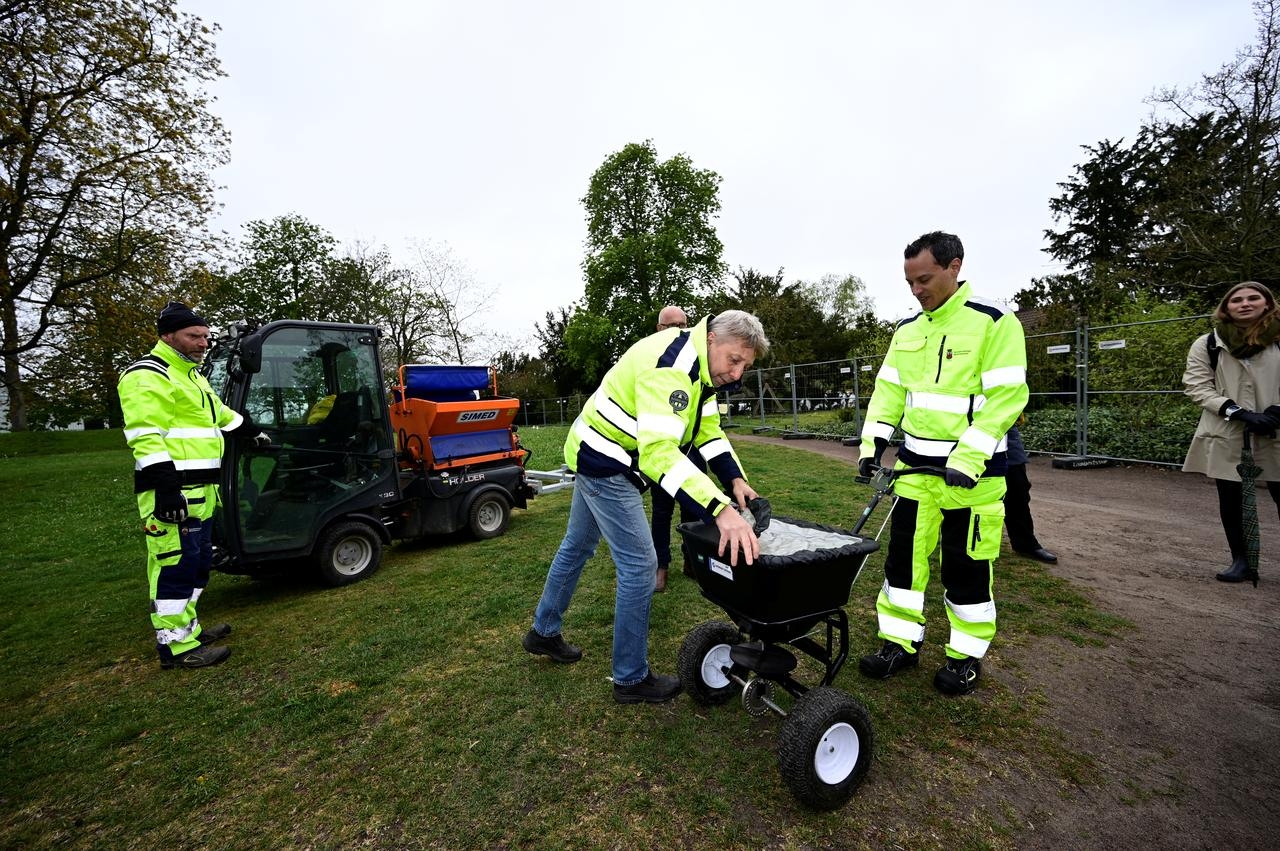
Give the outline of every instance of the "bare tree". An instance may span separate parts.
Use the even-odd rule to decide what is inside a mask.
[[[439,310],[436,332],[441,339],[438,346],[429,352],[433,358],[446,362],[466,363],[493,350],[487,341],[492,336],[479,320],[483,311],[496,295],[496,289],[478,286],[470,269],[458,258],[447,244],[420,240],[415,245],[418,261],[414,271],[418,277],[418,284]]]

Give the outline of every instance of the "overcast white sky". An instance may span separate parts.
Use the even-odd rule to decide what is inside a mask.
[[[851,273],[863,278],[882,318],[900,318],[915,308],[902,279],[901,247],[925,230],[956,231],[966,244],[965,275],[983,295],[1005,300],[1035,277],[1057,271],[1043,251],[1049,199],[1085,155],[1079,146],[1132,135],[1151,110],[1144,100],[1159,86],[1193,84],[1254,40],[1256,26],[1248,0],[1126,0],[918,2],[770,2],[437,0],[180,0],[180,7],[222,27],[215,40],[228,77],[215,85],[216,110],[232,134],[231,163],[218,174],[224,211],[217,225],[238,237],[244,222],[297,212],[349,244],[358,240],[385,245],[402,265],[414,261],[413,240],[444,241],[497,298],[485,317],[487,329],[531,342],[534,321],[581,296],[585,217],[581,201],[593,170],[626,144],[652,138],[661,159],[680,153],[723,177],[718,230],[730,268],[785,269],[786,281]]]

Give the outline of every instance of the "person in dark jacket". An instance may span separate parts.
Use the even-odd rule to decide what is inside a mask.
[[[1030,493],[1031,485],[1026,470],[1028,458],[1018,427],[1014,425],[1007,433],[1007,461],[1005,507],[1006,512],[1005,523],[1012,548],[1022,556],[1053,565],[1058,560],[1056,554],[1043,547],[1036,537],[1030,506]]]

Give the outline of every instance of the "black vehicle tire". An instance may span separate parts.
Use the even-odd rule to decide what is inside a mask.
[[[468,515],[468,525],[473,536],[480,540],[498,537],[505,533],[509,522],[511,512],[510,503],[503,495],[494,490],[480,495],[471,505]]]
[[[733,625],[718,621],[710,621],[699,625],[689,632],[681,646],[677,663],[677,673],[685,691],[696,703],[709,706],[723,704],[739,692],[738,686],[723,673],[723,666],[734,667],[730,657],[730,649],[742,640],[739,630]]]
[[[865,777],[872,759],[873,731],[867,710],[857,701],[843,692],[829,687],[820,687],[808,691],[796,701],[781,730],[778,745],[779,770],[790,791],[802,804],[817,810],[833,810],[846,803]]]
[[[331,586],[340,586],[352,583],[364,578],[375,571],[379,565],[382,549],[382,541],[376,530],[359,521],[345,521],[338,523],[326,530],[316,551],[316,564],[321,580]]]

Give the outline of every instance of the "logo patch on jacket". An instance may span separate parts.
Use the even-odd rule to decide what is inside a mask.
[[[689,395],[685,392],[681,390],[677,390],[672,392],[669,398],[669,402],[674,412],[679,412],[685,410],[689,404]]]

